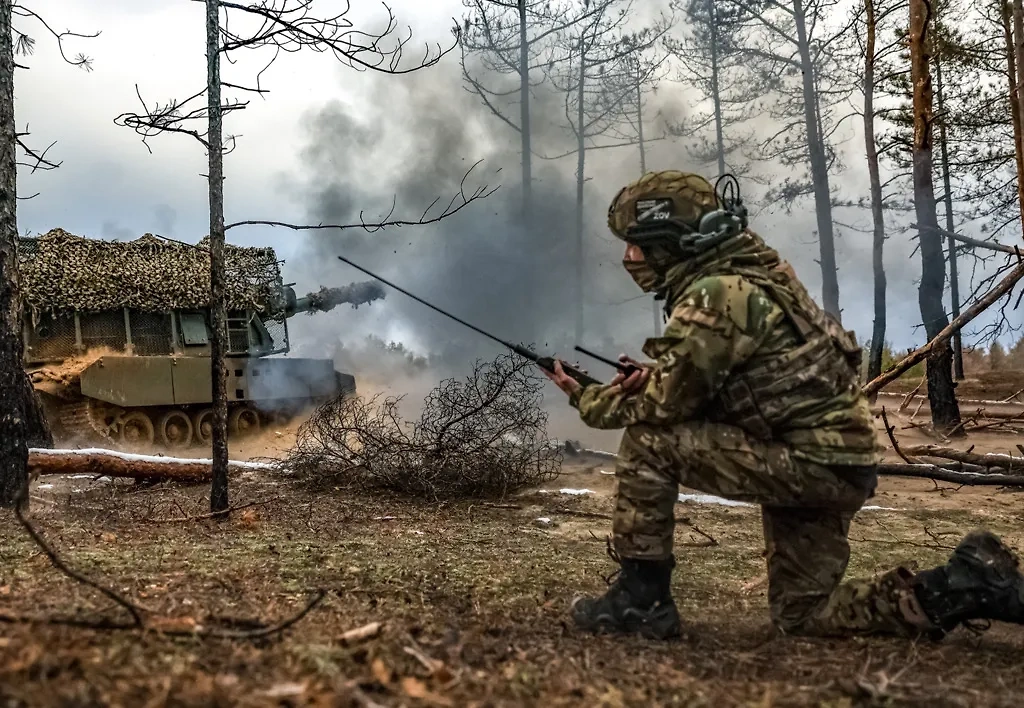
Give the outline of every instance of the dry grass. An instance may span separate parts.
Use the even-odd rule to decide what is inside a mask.
[[[920,704],[977,706],[1015,704],[1024,684],[1019,667],[1024,631],[999,625],[980,638],[961,630],[940,644],[885,640],[806,640],[770,638],[766,617],[759,517],[755,509],[689,505],[685,515],[721,542],[717,547],[680,547],[675,593],[689,630],[684,640],[668,643],[578,635],[566,622],[568,604],[577,592],[599,591],[611,566],[603,551],[608,521],[561,514],[556,509],[610,513],[612,501],[605,495],[579,497],[533,492],[512,500],[517,509],[479,503],[416,504],[389,497],[314,493],[251,477],[236,484],[234,502],[272,501],[237,512],[229,523],[157,521],[203,512],[206,489],[137,489],[125,484],[89,486],[88,480],[62,480],[54,489],[36,490],[32,520],[75,567],[117,589],[157,617],[174,618],[173,626],[271,623],[296,611],[314,588],[327,588],[330,597],[308,618],[277,639],[254,642],[201,641],[47,626],[0,625],[0,702],[4,705],[258,706],[269,705],[686,706]],[[856,539],[850,573],[873,573],[907,557],[934,564],[947,555],[940,545],[981,522],[1018,544],[1022,539],[1016,508],[972,502],[961,509],[921,510],[900,489],[902,512],[861,512],[851,534]],[[9,612],[91,616],[118,611],[97,595],[57,574],[10,517],[0,519],[0,609]],[[376,621],[385,623],[379,636],[349,646],[339,640],[345,631]],[[596,490],[609,479],[593,471],[583,484]],[[940,493],[918,492],[925,506]],[[689,540],[681,527],[677,542]]]

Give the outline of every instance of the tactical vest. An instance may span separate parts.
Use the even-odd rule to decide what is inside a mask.
[[[711,405],[710,418],[742,427],[753,437],[766,440],[776,438],[788,430],[791,419],[807,411],[809,401],[827,402],[838,397],[854,398],[859,386],[859,371],[862,353],[853,333],[842,328],[836,320],[817,306],[784,261],[774,269],[728,268],[730,274],[738,275],[761,288],[783,311],[799,340],[798,346],[774,356],[755,360],[733,371]]]

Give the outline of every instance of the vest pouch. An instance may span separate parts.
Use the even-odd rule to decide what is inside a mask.
[[[753,391],[746,380],[741,377],[733,377],[719,391],[714,412],[711,419],[739,427],[755,439],[767,441],[773,439],[773,431],[771,426],[762,414]]]

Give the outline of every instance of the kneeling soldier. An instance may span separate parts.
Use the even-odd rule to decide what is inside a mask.
[[[609,229],[627,244],[623,264],[640,288],[663,297],[668,320],[663,335],[646,341],[643,350],[652,360],[637,371],[605,385],[581,386],[558,367],[548,375],[567,395],[586,425],[600,429],[624,429],[616,472],[618,487],[613,523],[614,558],[622,565],[616,581],[602,597],[576,600],[572,612],[576,625],[589,631],[634,632],[657,639],[679,635],[681,622],[672,596],[674,506],[678,498],[678,485],[762,506],[772,624],[785,633],[812,635],[884,634],[940,636],[966,620],[985,619],[1024,623],[1024,581],[1013,553],[991,532],[975,531],[965,537],[945,565],[917,573],[898,567],[874,579],[841,582],[849,559],[848,531],[852,517],[875,491],[878,445],[869,405],[857,379],[861,351],[854,338],[816,305],[787,263],[746,226],[746,214],[739,199],[725,199],[702,176],[674,171],[650,173],[619,191],[609,210]]]

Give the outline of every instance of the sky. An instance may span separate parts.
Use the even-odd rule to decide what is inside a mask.
[[[305,223],[384,214],[395,200],[397,216],[418,215],[436,196],[447,202],[468,165],[482,159],[469,184],[499,187],[497,194],[439,226],[375,234],[296,232],[259,226],[229,231],[233,244],[273,246],[284,261],[284,277],[300,292],[366,278],[333,258],[343,251],[479,323],[496,327],[502,337],[568,346],[566,308],[570,229],[565,210],[575,198],[574,164],[536,160],[541,226],[524,235],[501,216],[517,188],[519,164],[514,137],[463,88],[457,51],[412,77],[393,77],[346,68],[324,53],[285,54],[261,78],[270,92],[225,118],[225,134],[237,135],[237,147],[225,159],[225,220],[269,219]],[[164,135],[150,139],[148,148],[132,130],[114,123],[119,114],[140,110],[139,95],[150,105],[193,94],[205,84],[205,6],[188,0],[29,2],[56,29],[102,33],[96,38],[65,40],[67,54],[84,53],[94,59],[91,73],[63,63],[54,39],[33,19],[19,20],[15,26],[36,39],[34,55],[18,59],[30,67],[16,75],[16,109],[19,131],[28,126],[30,145],[41,149],[55,142],[47,157],[62,163],[57,171],[19,171],[20,194],[19,219],[21,233],[42,233],[56,227],[90,237],[132,239],[149,232],[195,243],[208,232],[204,149],[192,136]],[[596,152],[588,164],[586,191],[587,343],[596,348],[619,346],[636,353],[653,328],[652,306],[617,265],[622,251],[603,225],[608,203],[622,185],[640,175],[638,156],[631,148]],[[393,292],[383,303],[292,321],[293,347],[304,356],[358,349],[368,333],[425,354],[456,346],[468,346],[467,356],[491,353],[479,340]],[[815,298],[821,293],[812,201],[789,211],[771,204],[754,213],[752,227],[791,261]],[[870,235],[840,228],[838,245],[844,322],[864,341],[872,331]],[[888,246],[890,338],[898,349],[923,344],[916,299],[918,264],[908,244],[895,239]],[[412,57],[425,42],[451,44],[451,24],[463,16],[461,0],[395,0],[390,3],[400,25],[413,27]],[[853,199],[868,193],[858,121],[849,121],[842,130],[848,167],[835,181]],[[648,169],[691,168],[683,146],[668,140],[648,145]],[[669,77],[652,101],[671,117],[680,118],[694,98]],[[222,69],[224,80],[248,84],[269,56],[257,51]],[[544,147],[555,153],[565,133],[557,126],[558,107],[537,118],[535,129]],[[360,28],[380,25],[384,6],[362,1],[350,16]],[[866,225],[868,215],[837,214],[837,218]],[[336,9],[342,3],[322,2],[316,5]]]

